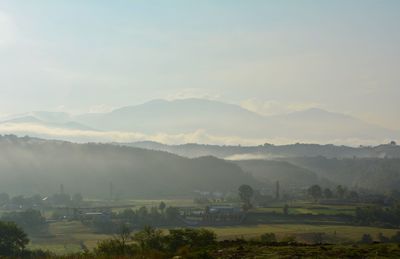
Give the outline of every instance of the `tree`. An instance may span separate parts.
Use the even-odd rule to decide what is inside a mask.
[[[332,192],[329,188],[325,188],[323,194],[324,192],[324,197],[327,199],[331,199],[333,197],[333,193]]]
[[[19,226],[25,229],[29,229],[31,230],[41,228],[46,224],[46,220],[45,219],[42,215],[40,211],[31,209],[29,209],[25,211],[16,211],[5,213],[1,216],[1,220],[4,221],[10,222],[14,222]]]
[[[179,210],[177,208],[173,207],[168,207],[165,212],[165,216],[168,221],[174,221],[178,218],[179,214]]]
[[[144,229],[136,233],[135,234],[133,238],[139,245],[142,250],[162,250],[163,246],[163,238],[162,231],[154,228],[150,226],[145,226]]]
[[[166,236],[167,245],[169,250],[172,252],[174,252],[183,247],[186,246],[190,248],[199,247],[203,248],[212,245],[216,243],[216,234],[210,230],[204,229],[200,229],[185,228],[181,229],[173,229],[169,230],[169,235]]]
[[[56,205],[69,205],[71,201],[71,198],[69,194],[63,193],[55,193],[57,194],[53,194],[52,198],[51,196],[51,201]]]
[[[137,244],[128,244],[127,242],[131,237],[131,231],[129,227],[125,224],[121,225],[119,234],[115,238],[101,241],[94,250],[94,253],[100,257],[104,257],[107,258],[111,256],[115,257],[124,256],[132,256],[136,254],[139,250]]]
[[[160,209],[163,214],[166,207],[166,204],[162,201],[161,201],[158,208],[159,208],[159,211]]]
[[[374,241],[373,240],[370,234],[363,234],[362,239],[361,237],[360,243],[366,244],[370,244]]]
[[[0,256],[12,256],[10,257],[18,256],[25,248],[25,246],[30,242],[25,232],[14,223],[12,222],[4,222],[0,221]]]
[[[126,243],[131,237],[131,232],[132,232],[130,227],[126,224],[122,224],[120,227],[119,236],[119,240],[123,243],[121,244],[126,244]]]
[[[390,238],[389,238],[385,236],[381,233],[380,234],[379,232],[378,237],[379,242],[383,243],[387,243],[390,242]]]
[[[323,233],[317,232],[319,233],[312,233],[312,239],[314,244],[322,244],[324,240],[324,233]]]
[[[277,241],[276,235],[273,233],[266,233],[262,235],[261,234],[260,239],[261,241],[268,244],[272,243],[276,243]]]
[[[338,185],[336,189],[337,194],[339,198],[343,199],[346,192],[346,190],[343,186],[339,185]]]
[[[276,183],[276,195],[275,196],[276,200],[279,200],[280,198],[280,183],[278,180]]]
[[[284,215],[288,215],[289,213],[289,207],[286,203],[283,208],[283,213]]]
[[[148,211],[147,207],[143,206],[139,208],[136,213],[137,213],[137,214],[140,219],[144,219],[148,217]]]
[[[309,195],[313,197],[314,201],[316,201],[320,198],[322,197],[322,190],[320,186],[318,185],[314,185],[310,187],[309,188],[307,191]]]
[[[11,203],[17,206],[21,207],[25,204],[25,200],[24,196],[20,195],[19,196],[15,196],[11,198]]]
[[[9,202],[10,198],[8,194],[6,193],[0,193],[0,206],[3,205],[7,204]]]
[[[400,231],[397,231],[395,235],[392,236],[390,240],[392,241],[390,242],[396,243],[400,243]]]
[[[82,197],[81,193],[75,193],[72,198],[73,205],[74,204],[78,206],[82,203],[83,199],[83,195]]]
[[[117,239],[108,239],[102,241],[98,243],[96,248],[94,250],[94,254],[102,258],[108,258],[112,256],[118,257],[119,256],[131,256],[135,255],[138,249],[134,244],[127,245],[122,243],[121,240]]]
[[[43,202],[42,198],[43,199],[39,194],[35,194],[37,195],[34,195],[29,199],[32,205],[41,205]]]
[[[152,223],[155,224],[157,224],[161,218],[161,213],[160,215],[159,211],[157,207],[151,207],[150,212],[149,218],[150,218]]]
[[[238,190],[239,190],[239,196],[242,201],[243,203],[244,201],[244,209],[246,210],[252,207],[251,200],[254,194],[254,191],[251,186],[247,185],[241,185]]]
[[[357,192],[355,191],[351,191],[348,196],[349,199],[354,200],[358,200],[359,197]]]

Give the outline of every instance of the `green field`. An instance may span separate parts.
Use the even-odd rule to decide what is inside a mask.
[[[301,238],[308,235],[306,234],[320,233],[324,233],[331,238],[336,237],[335,239],[340,242],[352,242],[359,241],[362,235],[366,233],[371,235],[372,237],[376,237],[380,232],[386,236],[391,236],[398,231],[395,229],[388,229],[375,227],[355,226],[322,225],[298,224],[272,224],[270,225],[240,226],[224,227],[212,227],[207,229],[215,231],[219,239],[254,238],[266,233],[275,233],[280,238],[287,236],[296,236],[298,241],[308,241]]]
[[[372,227],[348,226],[316,225],[294,224],[273,224],[269,225],[242,226],[220,227],[211,227],[207,229],[215,231],[219,240],[230,239],[243,238],[247,239],[252,238],[256,238],[265,233],[275,233],[279,239],[288,236],[295,236],[298,241],[308,241],[307,237],[311,234],[320,233],[325,233],[331,240],[335,240],[340,243],[358,241],[364,233],[369,233],[372,237],[376,237],[378,233],[382,233],[386,236],[391,236],[398,230]],[[31,241],[30,248],[40,248],[46,250],[52,251],[58,254],[63,254],[81,251],[81,242],[90,250],[96,246],[97,242],[112,237],[111,235],[106,235],[94,233],[91,229],[83,225],[79,222],[74,221],[68,222],[69,221],[61,222],[51,223],[49,227],[49,234],[45,236],[31,236]]]
[[[326,222],[305,222],[301,223],[297,222],[288,223],[280,221],[273,223],[254,223],[257,225],[250,225],[219,227],[207,227],[212,230],[217,234],[219,240],[243,238],[248,239],[256,238],[265,233],[275,233],[279,239],[294,235],[297,241],[304,242],[311,242],[313,235],[323,233],[325,242],[334,243],[345,243],[356,242],[360,240],[363,234],[370,234],[374,239],[380,233],[390,237],[396,233],[397,229],[389,229],[376,227],[354,226],[346,225],[342,223]],[[31,242],[29,248],[39,248],[60,254],[64,254],[82,251],[83,246],[91,250],[96,247],[97,243],[102,240],[113,237],[111,235],[99,234],[90,228],[77,221],[61,221],[49,223],[49,231],[45,234],[30,235]],[[293,202],[289,204],[289,214],[335,215],[342,214],[350,215],[354,214],[356,206],[348,205],[323,205],[310,202]],[[142,206],[151,207],[157,207],[162,200],[124,200],[124,201],[113,202],[113,206],[124,205],[132,205],[133,210]],[[262,212],[282,214],[284,203],[271,204],[271,207],[252,209],[253,212]],[[181,199],[177,200],[163,200],[169,206],[178,206],[199,207],[190,199]],[[91,203],[99,206],[108,204],[108,201],[93,201]],[[45,215],[48,217],[52,214],[48,211]],[[124,208],[115,208],[114,211],[122,210]]]
[[[76,221],[62,221],[64,222],[49,223],[49,235],[34,236],[30,236],[31,242],[29,246],[31,248],[39,248],[57,253],[58,254],[63,254],[81,251],[81,241],[89,249],[93,249],[97,244],[97,242],[111,237],[110,235],[106,235],[94,233],[91,229],[85,226],[81,223]]]
[[[292,202],[288,203],[289,209],[289,214],[301,214],[324,215],[336,215],[340,214],[349,215],[354,215],[355,210],[356,206],[352,205],[323,205],[316,203],[300,201],[295,201],[297,202]],[[283,208],[286,203],[272,203],[271,205],[265,208],[257,208],[256,211],[263,212],[270,212],[283,213]],[[368,204],[358,204],[357,206],[368,206]]]

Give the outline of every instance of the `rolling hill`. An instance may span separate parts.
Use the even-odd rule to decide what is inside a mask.
[[[1,136],[0,141],[0,192],[7,192],[11,194],[40,194],[44,195],[57,192],[61,183],[69,193],[80,192],[87,197],[100,197],[104,198],[109,196],[109,183],[113,183],[115,194],[122,198],[136,198],[183,197],[192,195],[196,191],[205,191],[236,192],[239,185],[246,183],[256,187],[260,184],[250,175],[243,172],[240,167],[230,162],[211,157],[188,159],[164,152],[146,150],[128,147],[103,144],[75,144],[70,142],[45,140],[26,137],[20,138],[13,136]]]
[[[228,146],[195,144],[195,143],[179,145],[167,145],[155,142],[147,141],[142,142],[128,143],[121,144],[146,149],[164,151],[191,158],[211,155],[216,157],[230,160],[273,159],[277,159],[287,157],[311,157],[322,156],[328,158],[400,158],[400,145],[387,144],[376,146],[362,146],[358,147],[340,146],[330,144],[326,145],[310,144],[276,145],[267,144],[256,146]]]
[[[318,177],[315,173],[310,170],[302,168],[285,161],[257,160],[243,160],[233,162],[238,165],[246,172],[251,173],[254,177],[260,181],[267,183],[270,189],[274,190],[276,181],[280,181],[281,188],[282,190],[287,189],[305,189],[314,184],[329,185],[331,184],[326,179]]]

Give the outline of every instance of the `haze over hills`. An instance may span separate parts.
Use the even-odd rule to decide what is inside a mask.
[[[142,142],[126,143],[122,145],[142,148],[146,149],[164,151],[191,158],[211,155],[219,158],[231,160],[272,159],[276,159],[288,157],[313,157],[322,156],[328,158],[400,158],[400,146],[394,143],[375,146],[362,146],[358,147],[340,146],[330,144],[326,145],[308,144],[276,145],[266,144],[257,146],[253,146],[205,145],[195,143],[179,145],[167,145],[155,142],[147,141]]]
[[[131,142],[149,140],[172,144],[177,144],[191,142],[217,144],[261,144],[267,142],[276,144],[301,142],[314,143],[328,143],[353,145],[386,143],[390,140],[400,138],[400,132],[371,124],[347,115],[329,112],[315,108],[293,113],[270,116],[263,116],[245,109],[237,105],[202,99],[180,99],[175,101],[155,100],[139,105],[120,108],[108,113],[91,113],[72,116],[66,113],[40,112],[35,112],[23,115],[18,115],[10,117],[0,123],[0,133],[13,133],[21,135],[25,134],[34,136],[84,142],[90,141],[111,142]]]
[[[263,189],[273,193],[275,182],[280,181],[283,190],[303,190],[313,184],[333,187],[340,184],[353,188],[369,189],[379,192],[400,188],[400,158],[352,158],[300,157],[283,157],[272,160],[252,159],[229,161],[210,156],[195,158],[187,158],[166,152],[109,144],[77,144],[69,142],[39,139],[27,137],[21,138],[10,135],[0,137],[0,189],[11,194],[21,194],[30,195],[39,193],[44,195],[57,192],[61,183],[70,193],[79,192],[88,197],[109,198],[109,183],[113,183],[115,195],[120,198],[136,198],[189,197],[195,195],[197,191],[208,192],[236,193],[238,186],[248,183],[256,189]]]
[[[255,178],[264,183],[268,186],[270,190],[275,190],[276,182],[279,181],[282,187],[282,190],[298,189],[300,188],[305,189],[314,184],[318,184],[326,186],[331,186],[334,182],[330,182],[323,177],[319,177],[317,174],[310,170],[297,166],[286,161],[260,160],[239,160],[233,162],[240,166],[244,171],[252,174]]]
[[[195,191],[224,192],[235,192],[240,185],[244,183],[257,187],[262,185],[249,174],[243,172],[241,168],[233,163],[212,157],[206,157],[191,159],[181,157],[164,152],[104,144],[76,144],[68,142],[38,139],[26,137],[20,138],[13,136],[0,136],[0,188],[2,192],[27,195],[38,194],[46,195],[58,192],[61,183],[70,193],[79,192],[88,197],[109,198],[109,184],[113,184],[114,194],[120,198],[137,198],[184,197],[194,195]]]
[[[282,159],[285,161],[293,165],[312,171],[318,176],[343,185],[358,188],[372,190],[382,193],[397,190],[400,186],[400,158],[392,159],[369,158],[357,159],[339,159],[333,158],[329,159],[321,156],[318,157],[308,157],[288,158]]]

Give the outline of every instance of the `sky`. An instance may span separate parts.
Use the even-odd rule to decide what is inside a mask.
[[[394,0],[313,0],[272,1],[262,0],[211,1],[173,0],[169,1],[99,0],[38,0],[34,1],[0,0],[0,115],[39,110],[62,111],[75,113],[108,111],[117,107],[139,104],[153,99],[204,98],[234,103],[261,114],[270,115],[316,107],[355,116],[391,129],[400,129],[399,111],[400,83],[400,1]]]

